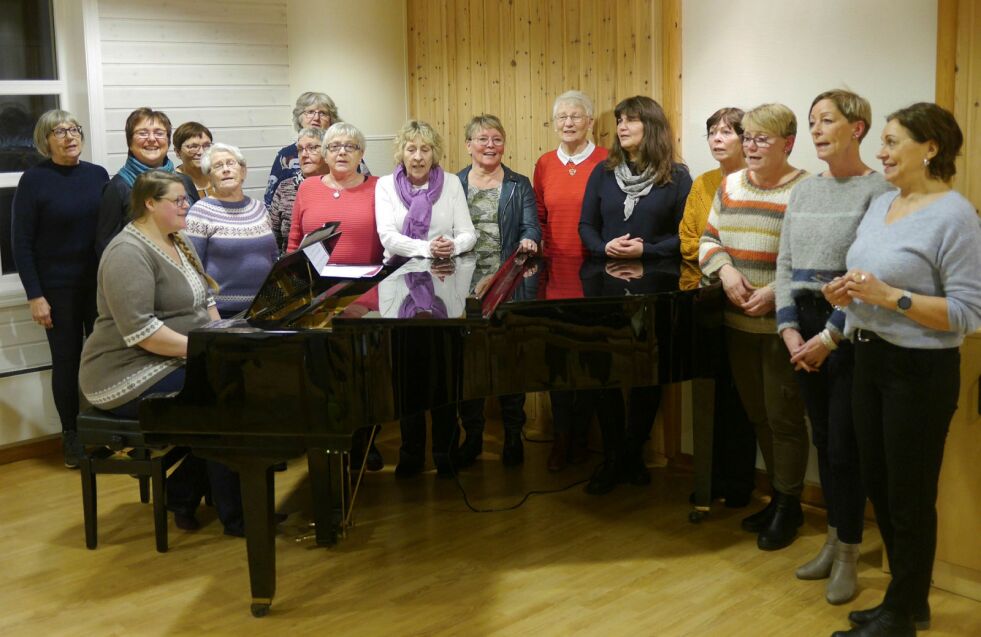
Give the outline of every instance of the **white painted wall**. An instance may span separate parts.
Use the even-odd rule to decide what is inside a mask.
[[[879,167],[874,157],[885,114],[913,102],[934,100],[936,56],[937,0],[825,0],[819,3],[808,0],[682,0],[683,155],[694,176],[717,166],[708,152],[704,137],[706,117],[722,106],[738,106],[745,109],[766,102],[781,102],[794,110],[798,119],[798,141],[790,158],[793,165],[813,171],[824,169],[824,164],[817,161],[807,131],[808,110],[813,97],[827,89],[845,87],[868,98],[873,108],[873,126],[863,145],[863,157],[870,166]]]
[[[291,101],[304,91],[320,91],[330,96],[337,104],[341,118],[357,126],[366,136],[368,143],[365,160],[373,174],[382,175],[392,172],[391,143],[394,134],[407,118],[406,6],[404,0],[288,0],[289,82]]]

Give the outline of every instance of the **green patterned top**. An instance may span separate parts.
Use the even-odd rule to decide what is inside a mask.
[[[498,221],[498,209],[501,191],[500,187],[481,189],[468,185],[467,200],[473,223],[478,232],[478,237],[474,250],[477,261],[477,271],[478,277],[496,272],[500,267],[501,263],[500,256],[501,246],[500,229]]]

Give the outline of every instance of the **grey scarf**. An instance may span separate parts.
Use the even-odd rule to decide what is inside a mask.
[[[653,171],[649,170],[640,175],[633,175],[625,162],[617,165],[614,170],[614,175],[619,187],[626,195],[624,203],[624,220],[628,220],[632,214],[638,200],[650,193],[653,186],[654,178]]]

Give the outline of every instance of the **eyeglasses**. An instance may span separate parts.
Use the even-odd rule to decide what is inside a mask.
[[[151,136],[158,140],[164,140],[168,138],[168,132],[163,129],[155,129],[151,131],[146,129],[141,129],[133,132],[133,137],[143,141],[148,140]]]
[[[165,200],[170,202],[181,208],[190,206],[190,199],[186,196],[179,196],[175,198],[163,197],[159,197],[160,200]]]
[[[66,128],[55,128],[50,132],[58,139],[64,139],[68,135],[75,137],[81,137],[82,133],[82,127],[77,125]]]
[[[322,119],[326,119],[329,117],[330,113],[326,111],[317,109],[310,109],[303,111],[303,114],[307,116],[312,119],[318,117]]]
[[[216,170],[221,170],[226,167],[232,169],[240,166],[240,162],[235,159],[230,159],[228,160],[215,162],[211,164],[211,172],[214,172]]]
[[[471,141],[479,145],[484,146],[504,146],[505,142],[504,138],[498,137],[491,138],[489,137],[482,136],[477,138],[471,139]]]
[[[182,147],[185,152],[192,153],[196,153],[199,151],[206,151],[210,149],[212,145],[211,143],[190,143],[186,144]]]
[[[321,155],[321,148],[319,144],[312,144],[308,145],[297,146],[299,156],[305,153],[312,155]]]
[[[755,136],[744,134],[742,137],[742,144],[747,145],[754,143],[759,148],[769,148],[773,143],[775,139],[765,135],[759,135]]]
[[[326,146],[327,150],[332,153],[338,153],[342,149],[349,153],[353,153],[357,151],[361,150],[361,146],[356,144],[350,143],[331,143]]]
[[[577,124],[586,119],[586,115],[580,114],[560,114],[553,117],[553,120],[558,123],[563,123],[566,121],[570,121]]]

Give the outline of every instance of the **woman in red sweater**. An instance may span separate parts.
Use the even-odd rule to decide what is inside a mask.
[[[591,99],[581,92],[573,90],[560,94],[553,106],[553,123],[559,139],[559,147],[542,155],[535,164],[533,183],[542,235],[542,251],[547,260],[545,298],[565,298],[581,296],[582,290],[579,269],[586,252],[581,243],[578,230],[582,202],[587,180],[595,166],[607,158],[607,149],[597,146],[589,139],[593,124],[594,109]],[[549,471],[561,471],[570,460],[575,463],[585,462],[587,455],[587,429],[593,413],[590,392],[554,390],[550,392],[555,441],[547,464]]]

